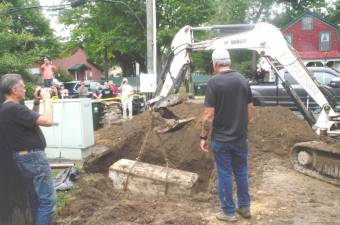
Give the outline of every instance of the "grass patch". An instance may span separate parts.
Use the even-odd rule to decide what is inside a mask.
[[[57,194],[56,211],[57,213],[58,211],[58,210],[65,206],[65,203],[67,199],[71,197],[74,192],[78,189],[76,185],[76,183],[71,190],[65,191],[58,191]],[[54,178],[64,169],[52,169],[52,175]],[[75,168],[79,169],[77,170],[81,170],[82,169],[82,165],[75,166]]]
[[[58,191],[57,194],[57,202],[56,204],[57,210],[65,206],[65,203],[68,198],[71,197],[72,193],[74,193],[76,191],[75,188],[74,188],[69,191]]]
[[[91,174],[84,176],[83,179],[87,184],[89,184],[95,181],[96,180],[95,175],[89,175]]]

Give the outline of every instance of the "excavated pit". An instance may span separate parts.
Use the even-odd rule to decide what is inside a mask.
[[[80,224],[84,225],[137,224],[181,224],[185,225],[196,224],[219,224],[215,222],[209,222],[202,213],[202,209],[207,210],[218,207],[214,179],[214,165],[212,155],[203,153],[199,150],[200,118],[203,110],[203,105],[184,103],[170,108],[175,114],[182,118],[196,115],[196,120],[192,121],[179,130],[159,135],[150,128],[162,124],[147,111],[122,124],[115,124],[96,131],[95,135],[96,145],[101,146],[102,150],[100,154],[93,153],[84,163],[84,167],[88,175],[78,185],[78,190],[58,213],[57,225]],[[278,162],[277,166],[290,168],[287,154],[294,143],[319,139],[304,120],[293,114],[289,109],[280,107],[272,107],[260,108],[256,107],[253,112],[252,119],[249,125],[249,153],[250,183],[253,193],[261,186],[263,170],[268,167],[267,163],[274,157],[274,162]],[[169,196],[154,198],[114,190],[112,183],[107,177],[109,167],[115,162],[122,158],[135,160],[138,156],[143,162],[185,170],[199,174],[200,192],[192,197],[184,198],[173,198]],[[141,147],[146,140],[145,147],[141,152]],[[271,224],[268,216],[268,221],[262,224]],[[145,141],[146,135],[150,130],[150,134]],[[251,224],[258,224],[254,220]]]

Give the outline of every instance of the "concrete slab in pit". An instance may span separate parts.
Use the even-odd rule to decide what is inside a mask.
[[[109,176],[112,181],[115,188],[117,189],[140,193],[147,195],[189,195],[195,191],[195,187],[199,176],[195,173],[164,167],[136,161],[125,159],[121,159],[111,166],[109,172]]]

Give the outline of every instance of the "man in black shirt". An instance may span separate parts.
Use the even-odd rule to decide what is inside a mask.
[[[248,154],[247,137],[248,118],[252,107],[252,94],[248,82],[242,75],[237,72],[230,70],[230,57],[228,51],[223,49],[217,49],[212,53],[213,66],[215,75],[208,81],[205,97],[205,106],[202,129],[200,137],[200,146],[202,151],[208,152],[208,136],[212,125],[211,144],[216,164],[218,179],[218,189],[222,212],[217,215],[217,219],[231,221],[236,221],[235,213],[236,209],[232,195],[233,191],[232,184],[232,175],[234,172],[235,180],[237,185],[238,211],[240,215],[246,218],[250,218],[250,200],[248,184],[248,171],[247,158]]]
[[[16,74],[7,74],[1,77],[0,84],[0,88],[6,99],[0,107],[0,132],[2,135],[2,142],[6,145],[6,149],[10,150],[13,154],[16,165],[24,176],[32,180],[37,199],[37,205],[36,214],[34,220],[35,225],[52,225],[52,216],[56,201],[56,197],[50,168],[44,149],[47,144],[39,126],[51,126],[53,123],[51,102],[49,89],[41,89],[39,97],[37,94],[39,89],[36,90],[33,111],[29,109],[24,105],[19,103],[25,99],[25,85],[20,75]],[[44,105],[44,112],[41,116],[39,113],[40,98],[42,98]]]
[[[100,97],[100,98],[104,99],[108,98],[112,98],[113,96],[112,90],[108,84],[108,82],[105,82],[104,87],[101,92]]]

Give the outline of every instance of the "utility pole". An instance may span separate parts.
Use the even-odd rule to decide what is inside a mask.
[[[157,72],[157,45],[156,26],[156,0],[152,0],[152,4],[153,20],[152,26],[153,26],[152,32],[153,40],[153,73],[155,77],[157,83],[158,79]]]
[[[146,5],[147,23],[147,30],[146,28],[147,36],[147,73],[149,74],[153,74],[154,70],[153,72],[153,0],[146,0]]]

